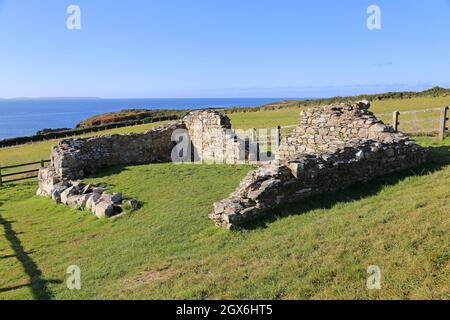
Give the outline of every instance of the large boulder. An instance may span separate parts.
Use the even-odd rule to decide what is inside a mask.
[[[93,192],[101,195],[102,194],[107,191],[107,188],[99,187],[95,187],[94,189],[93,187]]]

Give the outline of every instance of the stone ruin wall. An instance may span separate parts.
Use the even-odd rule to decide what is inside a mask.
[[[90,185],[83,185],[78,181],[89,175],[97,173],[100,169],[122,165],[132,165],[167,162],[172,162],[172,152],[176,144],[172,139],[175,131],[179,129],[187,130],[193,137],[193,146],[198,160],[210,161],[233,164],[238,163],[240,155],[238,149],[242,142],[230,132],[231,125],[228,118],[213,110],[193,111],[181,121],[154,128],[144,133],[130,134],[120,134],[92,137],[88,138],[63,140],[51,150],[51,165],[45,168],[41,168],[38,176],[39,186],[37,194],[41,196],[52,197],[56,203],[62,203],[74,208],[79,208],[90,211],[98,217],[111,216],[121,212],[122,194],[111,195],[101,188]],[[130,205],[137,207],[136,200],[132,200]],[[234,152],[223,152],[230,149]]]
[[[205,111],[195,111],[190,113],[181,121],[164,126],[156,127],[144,133],[130,134],[119,134],[93,137],[89,138],[64,140],[52,149],[51,158],[51,164],[62,179],[67,180],[76,180],[81,179],[86,175],[94,174],[100,169],[119,165],[142,164],[165,162],[171,162],[172,150],[176,144],[171,138],[175,130],[182,129],[187,130],[191,139],[197,160],[214,161],[234,164],[238,162],[240,155],[236,152],[243,142],[232,134],[229,118],[216,111],[208,110]]]
[[[220,163],[235,164],[244,163],[248,157],[248,148],[245,141],[237,137],[235,133],[231,130],[231,123],[229,118],[218,112],[212,110],[208,112],[193,112],[186,116],[183,120],[188,130],[191,141],[194,148],[194,161],[214,161]]]
[[[392,128],[386,126],[368,111],[370,105],[367,101],[353,104],[339,104],[306,110],[301,112],[301,124],[293,132],[282,139],[276,161],[250,172],[242,181],[237,189],[227,198],[214,204],[214,210],[209,216],[219,227],[229,228],[245,225],[251,221],[272,213],[278,206],[298,201],[319,194],[327,194],[354,184],[366,182],[378,176],[405,169],[415,167],[429,160],[428,150],[419,146],[402,134],[394,132]]]
[[[282,138],[277,158],[281,160],[288,160],[300,153],[309,153],[313,154],[325,152],[334,152],[341,148],[355,144],[362,140],[371,139],[381,141],[386,141],[396,137],[392,128],[385,125],[375,117],[373,113],[369,111],[370,103],[362,101],[355,104],[341,104],[311,108],[300,112],[300,125],[293,130],[294,131]]]
[[[171,139],[173,132],[178,129],[183,129],[186,127],[181,123],[175,123],[164,126],[156,127],[144,133],[106,135],[80,139],[63,140],[59,145],[53,147],[51,155],[51,164],[55,169],[58,175],[64,180],[76,180],[84,178],[87,175],[94,174],[103,168],[122,165],[156,163],[161,162],[170,162],[172,149],[176,145]]]
[[[301,125],[282,139],[277,155],[277,159],[250,172],[242,181],[238,188],[227,198],[214,204],[214,210],[209,217],[219,226],[227,228],[244,225],[269,213],[279,206],[315,195],[329,193],[353,184],[365,182],[377,176],[420,165],[429,159],[428,150],[417,145],[401,133],[397,133],[377,119],[369,110],[370,104],[366,102],[349,104],[338,104],[301,111]],[[122,194],[109,194],[104,190],[93,185],[83,186],[78,180],[103,168],[120,165],[141,164],[170,161],[173,148],[172,134],[178,129],[187,129],[196,155],[195,160],[222,162],[233,164],[241,163],[249,156],[246,148],[242,156],[242,145],[247,143],[233,135],[229,118],[213,110],[192,112],[180,121],[139,134],[114,135],[80,139],[65,140],[52,149],[52,162],[49,167],[40,169],[38,195],[52,197],[55,202],[91,211],[98,217],[112,216],[121,211]],[[138,208],[138,202],[134,200],[129,204]]]

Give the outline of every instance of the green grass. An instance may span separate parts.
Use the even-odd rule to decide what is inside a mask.
[[[263,128],[270,128],[278,126],[286,126],[298,124],[300,120],[300,109],[294,108],[285,108],[287,109],[282,109],[270,111],[246,112],[242,113],[233,113],[228,115],[231,121],[233,128],[240,129]]]
[[[375,113],[382,114],[391,113],[394,111],[402,111],[411,110],[430,109],[439,108],[450,105],[450,97],[437,97],[433,98],[418,98],[403,100],[404,99],[375,101],[373,104],[373,109]],[[400,115],[400,130],[411,132],[422,130],[437,130],[439,127],[439,118],[440,112],[436,110],[435,112],[414,114]],[[386,123],[393,124],[393,117],[390,115],[379,117]],[[433,120],[430,122],[412,124],[407,122],[418,120]]]
[[[427,97],[425,98],[402,99],[398,99],[375,101],[373,102],[372,107],[375,113],[387,113],[395,111],[410,110],[415,110],[435,108],[442,107],[450,105],[450,97]]]
[[[418,143],[433,147],[435,163],[429,167],[386,177],[336,193],[315,198],[279,210],[275,219],[266,219],[262,224],[249,229],[230,232],[215,227],[207,217],[212,208],[212,203],[227,196],[252,167],[246,166],[157,164],[114,168],[91,180],[104,182],[113,189],[145,202],[142,209],[113,221],[95,219],[92,215],[55,204],[50,199],[35,197],[36,182],[31,181],[0,187],[0,299],[174,299],[178,298],[197,299],[266,299],[448,299],[450,291],[450,137],[442,143],[431,137],[419,137]],[[261,115],[254,113],[232,114],[232,121],[244,127],[275,126],[281,121],[291,122],[289,113],[284,110]],[[0,151],[0,161],[14,163],[40,159],[39,152],[48,157],[49,144],[41,151],[41,143]],[[69,291],[65,284],[67,267],[77,265],[81,268],[82,291]],[[369,291],[366,287],[368,265],[378,265],[382,272],[382,291]],[[293,110],[291,123],[297,123],[298,111]]]

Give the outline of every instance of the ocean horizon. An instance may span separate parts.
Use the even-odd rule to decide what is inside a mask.
[[[299,98],[187,98],[159,99],[155,98],[145,99],[112,99],[90,98],[42,98],[30,99],[26,98],[8,99],[0,99],[0,139],[34,135],[36,132],[45,128],[73,128],[79,122],[95,115],[111,112],[115,112],[124,109],[174,109],[178,110],[189,109],[224,108],[259,106],[270,103],[290,99],[301,99]]]

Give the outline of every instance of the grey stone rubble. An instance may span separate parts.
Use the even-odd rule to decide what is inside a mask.
[[[84,185],[77,181],[61,180],[52,166],[46,168],[42,168],[39,172],[39,188],[36,195],[50,197],[57,203],[61,203],[75,209],[89,211],[99,218],[108,217],[112,217],[122,213],[123,209],[122,207],[123,203],[122,194],[120,193],[108,194],[106,188],[102,188],[92,184]],[[134,210],[140,207],[140,202],[134,199],[129,201],[129,204]]]
[[[383,124],[369,110],[370,104],[366,101],[353,104],[340,104],[311,109],[301,113],[301,124],[293,132],[282,139],[277,160],[250,172],[242,181],[237,189],[227,198],[214,204],[214,211],[208,216],[219,226],[229,229],[236,226],[242,226],[251,221],[271,213],[273,209],[283,204],[293,203],[314,195],[330,193],[354,184],[367,182],[375,177],[396,171],[415,167],[429,160],[429,152],[400,133],[394,132],[392,128]]]

